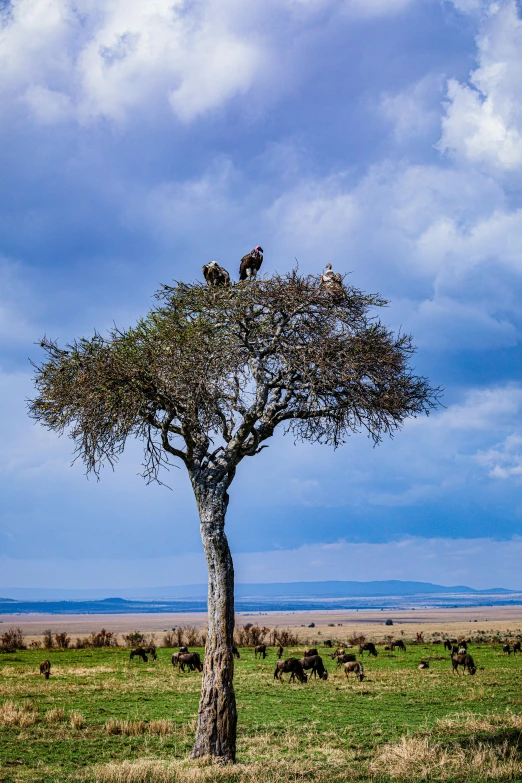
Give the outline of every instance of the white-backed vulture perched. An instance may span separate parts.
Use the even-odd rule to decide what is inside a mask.
[[[332,265],[328,262],[325,273],[321,275],[321,287],[334,297],[343,297],[342,278],[340,274],[333,272]]]

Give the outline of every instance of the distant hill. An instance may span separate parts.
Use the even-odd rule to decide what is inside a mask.
[[[446,586],[425,582],[392,580],[362,582],[358,581],[337,581],[236,584],[235,593],[237,599],[248,598],[298,597],[303,598],[338,598],[388,596],[399,596],[459,594],[508,594],[516,592],[502,588],[493,588],[486,590],[477,590],[464,585]],[[207,594],[207,584],[202,584],[177,586],[127,589],[88,589],[80,590],[33,588],[0,588],[5,597],[0,599],[0,603],[19,601],[25,602],[42,601],[64,602],[73,601],[102,601],[108,606],[114,606],[129,599],[133,601],[154,600],[166,601],[173,600],[200,599],[205,601]]]

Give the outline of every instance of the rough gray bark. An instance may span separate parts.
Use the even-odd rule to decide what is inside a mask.
[[[208,629],[195,743],[190,758],[198,758],[208,755],[235,762],[236,748],[237,711],[233,684],[234,662],[232,651],[234,626],[234,573],[232,557],[224,530],[226,509],[228,504],[228,495],[222,486],[201,487],[193,480],[200,517],[200,530],[208,568]]]

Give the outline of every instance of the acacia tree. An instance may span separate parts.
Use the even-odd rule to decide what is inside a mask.
[[[79,340],[62,348],[46,337],[41,343],[47,359],[36,367],[37,397],[29,403],[32,416],[51,430],[69,434],[88,471],[97,475],[105,462],[113,467],[129,438],[138,438],[144,445],[144,477],[161,482],[162,470],[174,460],[186,466],[199,511],[201,536],[208,566],[208,632],[198,722],[192,758],[208,755],[235,760],[237,715],[233,685],[234,578],[233,563],[224,528],[230,488],[240,461],[258,454],[280,424],[297,439],[339,446],[350,434],[365,430],[376,443],[399,428],[406,418],[427,412],[437,404],[437,393],[424,378],[415,376],[408,365],[414,349],[409,335],[394,335],[371,312],[387,303],[379,296],[366,294],[341,282],[334,289],[322,287],[318,276],[302,276],[295,270],[287,274],[217,289],[198,284],[163,286],[150,313],[133,328]]]

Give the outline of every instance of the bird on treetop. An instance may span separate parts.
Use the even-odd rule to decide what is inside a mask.
[[[256,277],[263,261],[263,248],[258,245],[249,253],[242,258],[240,264],[239,276],[241,281]]]

